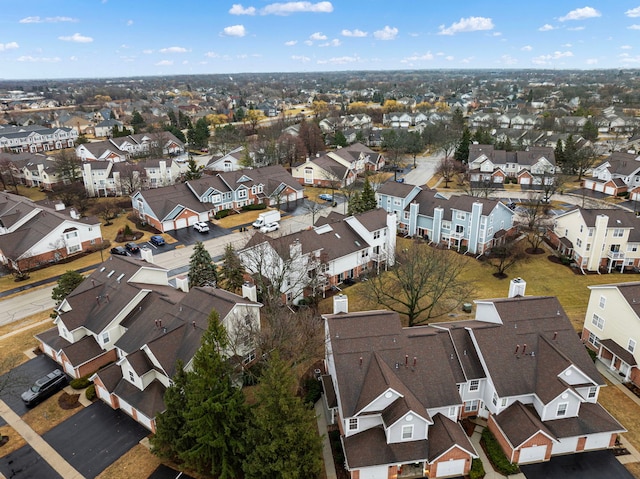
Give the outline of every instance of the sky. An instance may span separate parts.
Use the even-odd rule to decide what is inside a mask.
[[[525,2],[509,0],[351,0],[275,2],[267,0],[244,0],[240,3],[223,0],[0,0],[0,79],[90,78],[254,72],[312,72],[358,70],[457,69],[579,69],[640,68],[640,0],[579,1],[564,0]]]

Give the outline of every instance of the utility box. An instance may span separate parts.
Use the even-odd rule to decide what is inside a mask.
[[[471,313],[472,311],[472,303],[463,303],[462,308],[463,312],[466,313]]]

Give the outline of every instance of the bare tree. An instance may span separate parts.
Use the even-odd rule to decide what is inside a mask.
[[[61,177],[65,183],[76,183],[82,179],[82,162],[80,158],[78,158],[73,149],[64,149],[66,150],[61,150],[55,154],[55,172]]]
[[[119,165],[118,169],[119,177],[118,175],[117,187],[119,193],[125,196],[129,196],[141,188],[143,184],[145,176],[145,169],[137,164],[128,163]]]
[[[388,272],[370,278],[365,287],[371,301],[397,312],[407,317],[409,327],[426,323],[432,319],[446,314],[457,308],[468,299],[473,289],[471,284],[463,279],[462,275],[466,268],[467,258],[452,252],[436,249],[416,241],[407,248],[397,252],[395,264]]]
[[[312,217],[312,225],[314,225],[317,217],[321,210],[322,210],[326,207],[314,201],[310,200],[305,200],[304,203],[303,209],[309,213]]]
[[[598,158],[597,154],[593,148],[585,146],[577,151],[575,157],[574,163],[578,174],[578,181],[580,181],[584,175],[590,168],[594,166]]]
[[[510,240],[501,245],[494,246],[488,254],[489,262],[496,270],[495,276],[499,278],[507,278],[506,271],[522,260],[524,256],[518,244],[514,240]]]
[[[112,199],[108,199],[99,202],[95,208],[96,213],[104,222],[104,226],[108,226],[112,224],[111,220],[115,218],[118,210],[119,209],[116,201]]]
[[[445,188],[448,188],[450,183],[459,169],[457,161],[446,156],[439,161],[437,168],[436,173],[440,175],[445,183]]]

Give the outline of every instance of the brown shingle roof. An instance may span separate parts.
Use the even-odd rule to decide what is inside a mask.
[[[455,422],[441,414],[436,414],[433,418],[433,424],[429,428],[428,436],[429,444],[429,461],[431,462],[435,460],[450,449],[456,446],[465,450],[477,458],[477,453],[471,442],[459,423]]]
[[[388,444],[385,433],[381,427],[375,427],[343,439],[343,443],[346,460],[350,470],[368,466],[390,464],[399,464],[409,462],[427,461],[429,453],[429,441],[423,440]]]

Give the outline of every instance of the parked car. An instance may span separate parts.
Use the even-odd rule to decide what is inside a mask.
[[[280,226],[278,222],[274,222],[272,223],[267,224],[259,229],[261,233],[265,233],[272,232],[278,230]]]
[[[121,246],[117,246],[110,249],[111,254],[127,256],[129,256],[129,253],[125,247]]]
[[[318,195],[319,199],[321,199],[327,201],[333,201],[333,195],[325,193]]]
[[[159,235],[153,235],[149,240],[150,243],[156,246],[161,246],[165,245],[165,241],[163,237]]]
[[[140,249],[138,245],[132,242],[127,242],[125,245],[126,250],[131,253],[135,253],[139,252]]]
[[[194,224],[194,229],[197,231],[201,233],[208,233],[210,229],[209,228],[208,224],[205,222],[198,222]]]
[[[31,407],[54,394],[63,388],[67,383],[67,376],[59,369],[57,369],[39,379],[26,391],[21,394],[21,398],[28,407]]]

